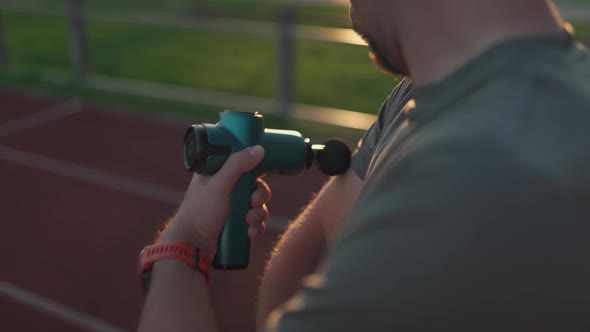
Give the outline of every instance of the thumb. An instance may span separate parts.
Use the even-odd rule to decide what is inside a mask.
[[[223,189],[231,189],[237,181],[239,177],[255,168],[263,159],[265,151],[262,146],[257,145],[245,149],[231,155],[220,170],[214,175],[215,180]]]

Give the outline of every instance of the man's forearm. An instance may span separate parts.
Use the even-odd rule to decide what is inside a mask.
[[[257,321],[259,327],[263,326],[269,313],[284,303],[301,288],[302,278],[315,270],[325,253],[327,245],[334,237],[335,229],[349,209],[354,203],[362,185],[362,181],[353,170],[349,170],[345,175],[333,178],[329,181],[296,221],[288,229],[274,250],[263,279],[259,299]]]
[[[200,272],[184,263],[176,260],[162,260],[155,263],[153,267],[151,285],[139,326],[139,332],[158,331],[194,331],[213,332],[218,331],[208,292],[208,288],[204,277]]]
[[[325,250],[325,241],[321,226],[309,207],[289,228],[278,243],[267,266],[261,286],[257,314],[257,327],[262,327],[270,313],[289,299],[300,287],[301,279],[315,270]]]

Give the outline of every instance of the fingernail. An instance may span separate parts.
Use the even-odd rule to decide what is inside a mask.
[[[262,157],[264,153],[264,149],[260,145],[256,145],[249,148],[248,147],[248,152],[253,158],[257,159]]]

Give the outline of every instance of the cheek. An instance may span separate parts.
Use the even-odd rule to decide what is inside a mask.
[[[352,4],[349,9],[349,16],[351,21],[352,27],[355,31],[356,29],[356,23],[355,16],[355,12],[352,6]]]
[[[352,6],[351,5],[350,12],[350,16],[352,28],[352,29],[363,36],[366,32],[366,28],[363,21],[361,16],[357,14],[358,12],[354,10]]]
[[[374,8],[368,7],[368,3],[363,1],[359,1],[360,5],[356,5],[356,3],[352,3],[349,9],[349,13],[352,24],[353,29],[359,33],[363,35],[375,36],[378,32],[375,25],[376,13]]]

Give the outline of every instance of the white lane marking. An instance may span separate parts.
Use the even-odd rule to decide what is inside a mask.
[[[182,200],[183,196],[182,192],[146,182],[86,167],[69,162],[61,161],[30,153],[2,146],[0,146],[0,159],[11,161],[26,166],[70,178],[112,189],[128,193],[160,202],[176,205]]]
[[[80,100],[76,99],[74,99],[52,106],[43,110],[28,114],[20,118],[2,123],[0,123],[0,137],[11,135],[20,131],[32,128],[51,122],[81,111],[82,109]]]
[[[4,281],[0,280],[0,294],[17,302],[23,304],[67,322],[74,326],[85,329],[89,331],[100,332],[123,332],[127,330],[113,325],[105,321],[74,309],[49,299],[25,290]]]
[[[43,156],[6,147],[0,145],[0,159],[6,160],[21,165],[55,174],[69,178],[123,192],[174,206],[178,206],[184,197],[184,193],[180,191],[147,182],[94,169],[68,162],[53,159]],[[267,225],[271,230],[283,231],[288,223],[288,219],[280,216],[271,216],[267,221]]]

